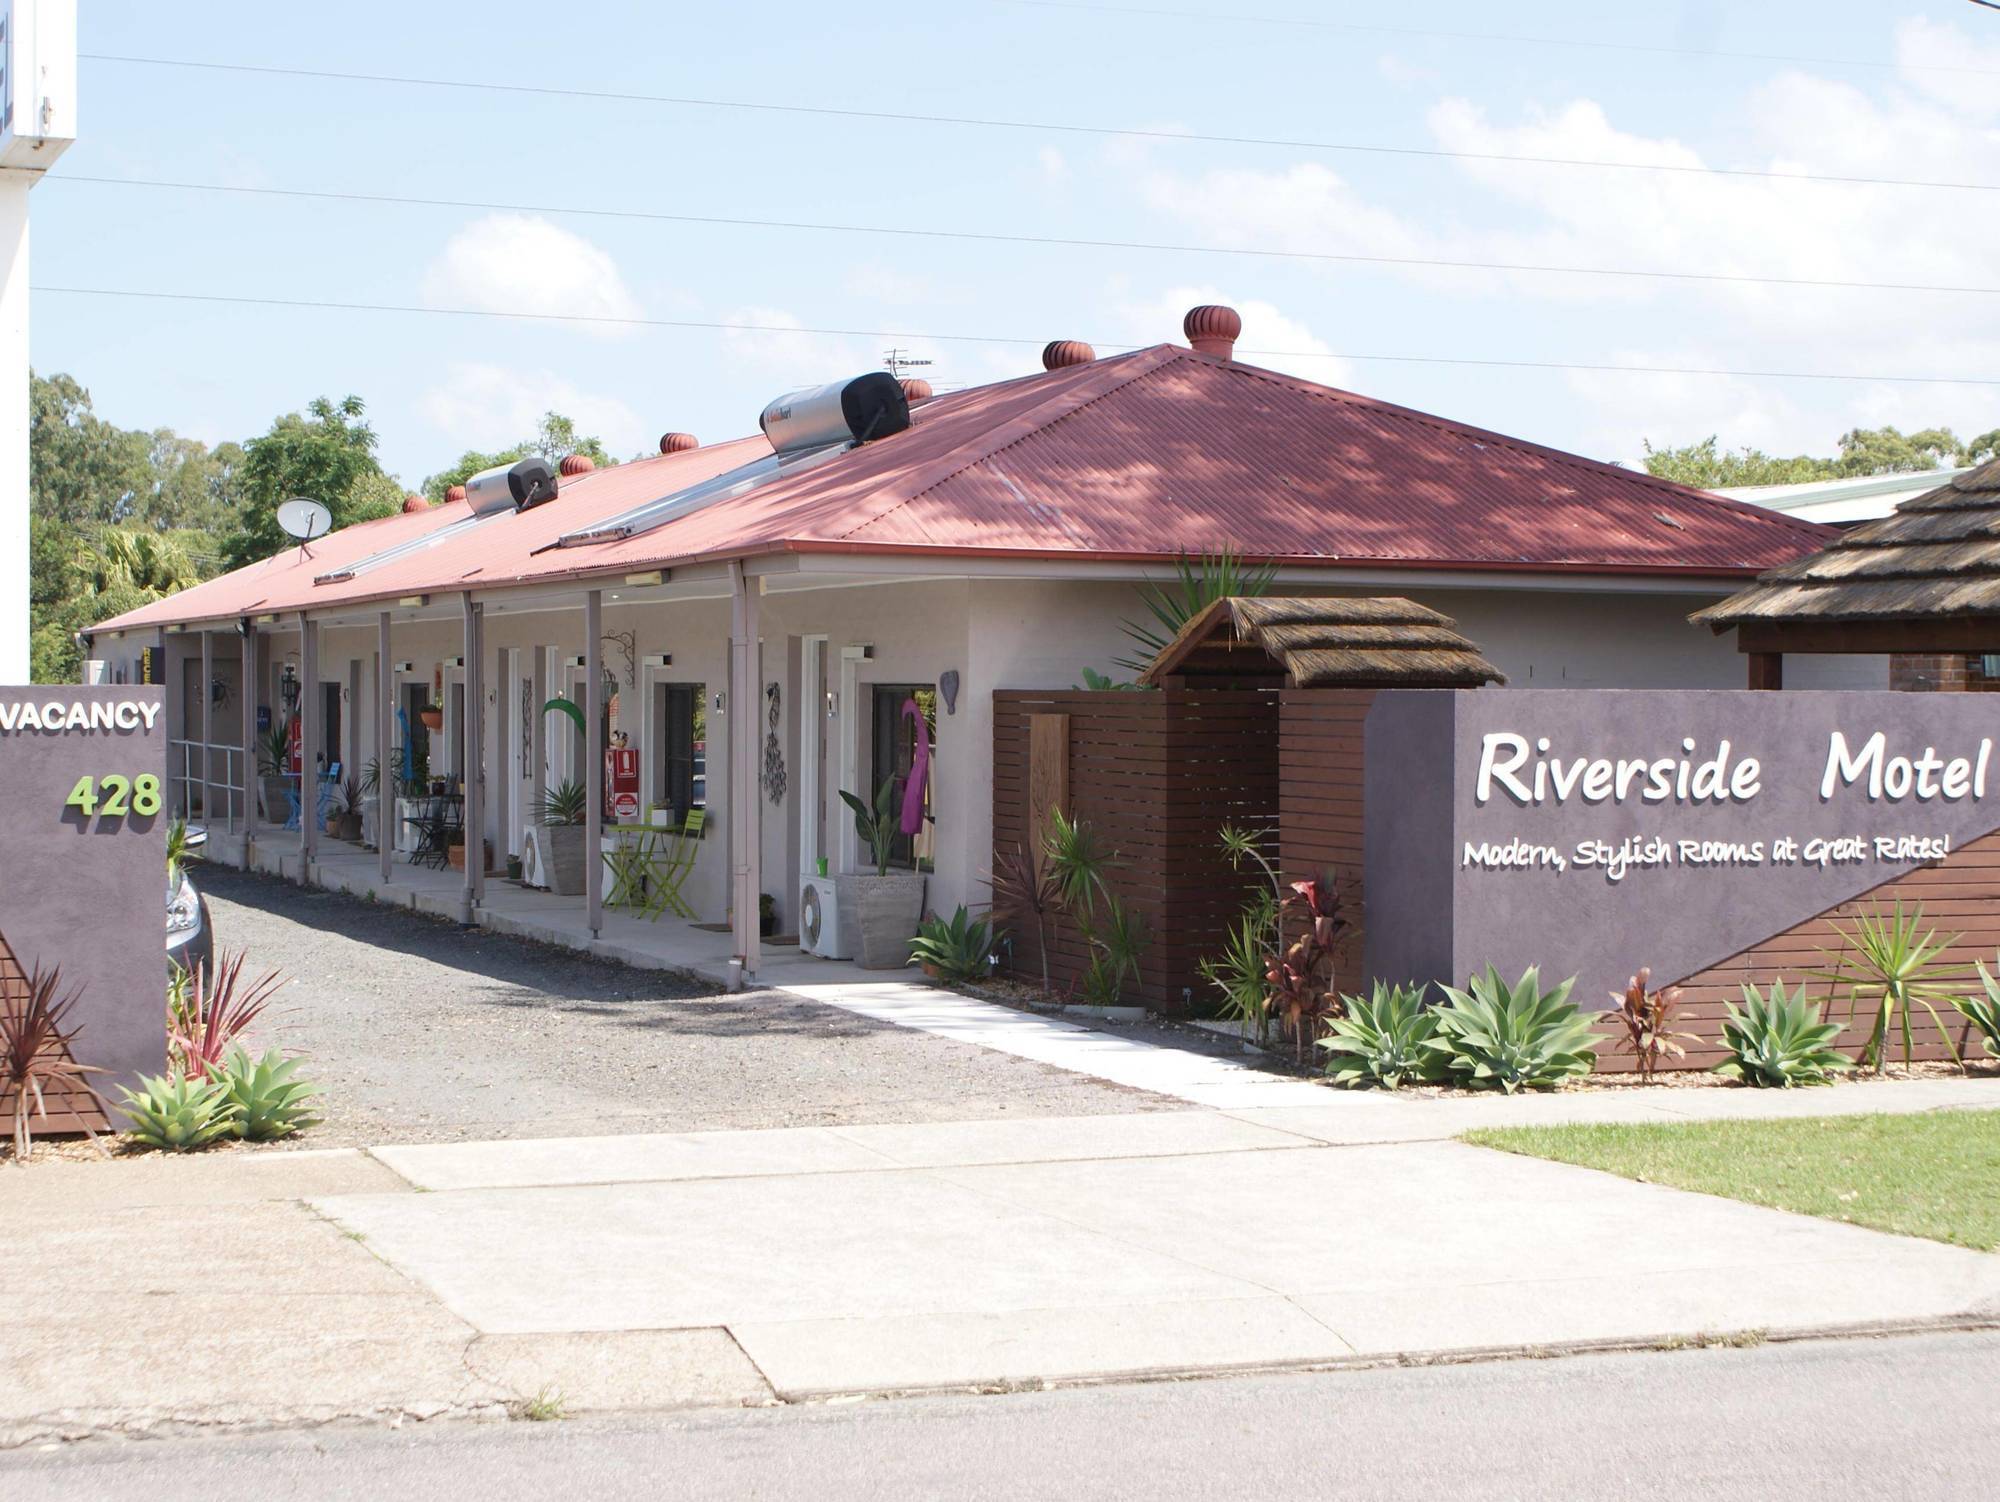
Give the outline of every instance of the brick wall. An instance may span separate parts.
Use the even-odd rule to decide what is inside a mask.
[[[1989,676],[1982,671],[1982,655],[1957,653],[1900,653],[1890,655],[1890,688],[1899,691],[1939,692],[2000,692],[2000,676]]]

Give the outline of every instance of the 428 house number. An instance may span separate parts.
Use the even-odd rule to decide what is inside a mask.
[[[159,814],[162,804],[161,778],[153,774],[142,774],[136,777],[111,774],[100,777],[87,775],[79,778],[65,802],[65,808],[75,808],[86,818],[99,817],[109,819],[123,818],[128,814],[145,817]]]

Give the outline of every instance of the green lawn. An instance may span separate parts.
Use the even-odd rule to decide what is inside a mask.
[[[1639,1180],[1989,1251],[2000,1250],[2000,1111],[1968,1110],[1923,1114],[1633,1125],[1583,1125],[1475,1130],[1463,1137],[1469,1143],[1598,1169]]]

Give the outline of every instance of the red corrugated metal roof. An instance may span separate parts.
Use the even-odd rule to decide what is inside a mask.
[[[549,549],[556,537],[674,492],[768,452],[760,436],[570,477],[556,501],[345,581],[314,585],[315,577],[467,513],[463,503],[347,529],[319,543],[308,565],[291,552],[106,623],[113,628],[372,601],[782,550],[1152,559],[1230,547],[1248,558],[1356,566],[1750,575],[1814,551],[1830,538],[1829,529],[1612,466],[1264,370],[1167,345],[936,398],[917,407],[911,429],[632,538],[586,547]]]

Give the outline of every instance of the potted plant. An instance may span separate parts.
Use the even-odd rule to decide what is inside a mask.
[[[894,780],[885,778],[877,792],[873,810],[853,793],[842,789],[840,797],[854,813],[856,831],[873,852],[876,870],[872,873],[845,873],[836,879],[837,901],[846,921],[853,922],[860,937],[858,963],[865,969],[897,969],[906,964],[922,918],[925,878],[921,871],[891,871],[890,866],[898,827]]]
[[[775,899],[771,893],[761,893],[759,899],[759,931],[762,938],[770,938],[777,932],[778,917]]]
[[[540,850],[538,870],[548,890],[559,895],[579,895],[584,889],[586,852],[584,847],[587,794],[583,785],[572,779],[547,790],[540,806],[541,827],[528,831]]]
[[[441,731],[444,711],[441,703],[433,698],[419,710],[418,719],[432,732]]]
[[[268,822],[280,825],[289,819],[289,780],[285,774],[289,765],[290,743],[288,724],[281,720],[276,722],[258,739],[256,749],[264,819]]]
[[[362,794],[357,779],[350,774],[344,779],[337,793],[338,809],[330,816],[328,832],[334,837],[349,842],[360,841],[362,832]]]

